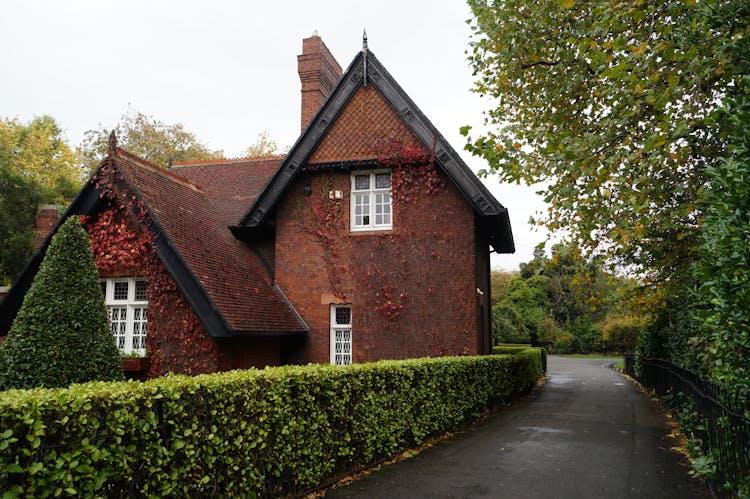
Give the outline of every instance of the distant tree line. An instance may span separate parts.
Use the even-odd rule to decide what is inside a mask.
[[[551,249],[551,256],[547,257],[543,246],[536,247],[533,260],[521,264],[518,272],[492,271],[492,317],[493,339],[494,343],[528,343],[546,348],[553,353],[621,352],[634,350],[637,337],[644,325],[644,319],[633,311],[635,284],[632,280],[607,272],[601,264],[585,258],[579,248],[570,244],[556,244]]]

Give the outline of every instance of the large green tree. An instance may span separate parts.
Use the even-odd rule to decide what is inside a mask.
[[[51,116],[40,116],[25,124],[16,119],[0,119],[0,167],[9,170],[30,180],[35,184],[44,202],[65,204],[74,198],[84,179],[84,173],[73,149],[69,147],[63,135],[62,129]]]
[[[64,387],[72,383],[96,380],[118,380],[123,378],[120,356],[109,328],[106,308],[87,235],[77,217],[71,217],[64,223],[53,237],[44,259],[4,343],[0,347],[0,389],[44,387]]]
[[[275,139],[271,138],[268,130],[265,130],[258,134],[255,142],[247,148],[244,152],[247,157],[256,158],[269,158],[277,155],[286,153],[289,149],[289,147],[281,147]]]
[[[33,228],[37,206],[41,200],[41,195],[35,183],[30,179],[13,171],[4,164],[0,162],[0,284],[9,284],[20,272],[31,254],[34,242]]]
[[[65,141],[61,127],[50,116],[40,116],[25,124],[16,119],[0,119],[0,284],[10,283],[18,274],[31,256],[34,240],[33,227],[36,210],[40,203],[54,203],[63,206],[72,200],[83,181],[84,175],[74,152]]]
[[[706,174],[709,181],[706,197],[707,210],[701,236],[700,259],[695,268],[697,290],[692,301],[698,305],[692,311],[702,334],[700,338],[703,368],[723,385],[731,387],[746,400],[750,400],[750,127],[750,80],[745,80],[736,93],[727,103],[726,112],[732,123],[728,155],[720,161],[708,168]]]
[[[130,108],[122,116],[114,128],[120,147],[135,155],[165,168],[169,161],[186,161],[203,160],[223,157],[223,151],[211,149],[196,138],[194,134],[186,130],[182,124],[167,124],[139,111]],[[79,150],[83,163],[88,171],[92,171],[107,152],[109,131],[101,127],[98,129],[86,131]]]
[[[655,281],[668,280],[673,270],[695,259],[701,211],[699,197],[705,181],[703,166],[723,151],[725,141],[723,119],[714,113],[723,95],[736,84],[747,62],[736,56],[735,40],[747,34],[750,9],[748,0],[709,0],[698,2],[671,0],[621,2],[613,0],[468,0],[474,17],[469,20],[473,33],[469,58],[476,78],[476,91],[487,97],[492,106],[486,112],[487,130],[477,134],[466,127],[462,131],[469,136],[468,149],[484,158],[503,181],[543,182],[543,196],[550,205],[549,215],[543,221],[550,230],[565,230],[582,248],[603,253],[637,269]]]

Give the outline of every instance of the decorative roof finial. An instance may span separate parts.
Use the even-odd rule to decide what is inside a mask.
[[[108,141],[108,153],[111,157],[112,156],[116,154],[117,142],[117,138],[114,130],[112,130],[109,136]]]
[[[363,55],[363,86],[367,87],[367,63],[368,47],[366,29],[363,29],[363,47],[362,51]]]

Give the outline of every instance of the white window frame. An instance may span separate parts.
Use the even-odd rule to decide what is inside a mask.
[[[116,345],[122,354],[146,355],[146,344],[148,317],[147,318],[148,303],[147,299],[136,299],[136,282],[148,282],[143,278],[109,278],[100,280],[104,289],[105,299],[111,331],[115,339]],[[128,283],[127,297],[123,299],[115,299],[115,291],[116,283]],[[113,320],[113,309],[117,310],[118,321]],[[124,330],[116,331],[123,334],[116,334],[115,328],[119,329],[124,322]],[[126,319],[121,320],[121,314],[124,310]],[[140,328],[143,334],[136,334]]]
[[[330,305],[330,363],[334,365],[350,365],[353,361],[352,315],[350,305]],[[349,310],[349,324],[338,324],[336,314],[337,309],[345,309]],[[337,333],[345,337],[341,338],[337,338]],[[337,353],[337,346],[341,346],[341,350]],[[346,351],[348,345],[348,352]]]
[[[391,230],[393,226],[393,205],[391,188],[392,176],[390,170],[373,170],[371,171],[358,171],[352,172],[351,177],[350,214],[350,230],[353,232],[362,231],[385,230]],[[389,221],[386,223],[377,224],[375,211],[377,195],[388,194],[388,199],[387,204]],[[357,196],[366,196],[368,203],[368,211],[369,223],[356,224],[356,220]],[[375,188],[376,175],[385,173],[390,175],[388,188]],[[369,175],[369,188],[357,190],[355,183],[355,177]]]

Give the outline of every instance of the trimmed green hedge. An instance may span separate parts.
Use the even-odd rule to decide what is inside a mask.
[[[544,374],[547,372],[547,353],[546,349],[542,348],[531,348],[531,349],[527,346],[515,346],[502,345],[498,346],[493,346],[493,354],[500,354],[515,355],[521,352],[528,350],[537,350],[541,352],[542,364]]]
[[[530,349],[513,356],[503,355],[386,361],[342,367],[321,365],[293,366],[231,372],[193,377],[170,376],[141,383],[94,382],[63,389],[12,390],[2,393],[0,404],[0,487],[9,496],[49,497],[57,494],[112,497],[148,495],[182,497],[247,496],[276,496],[307,490],[355,469],[365,467],[479,416],[485,410],[530,390],[543,373],[539,349]]]

